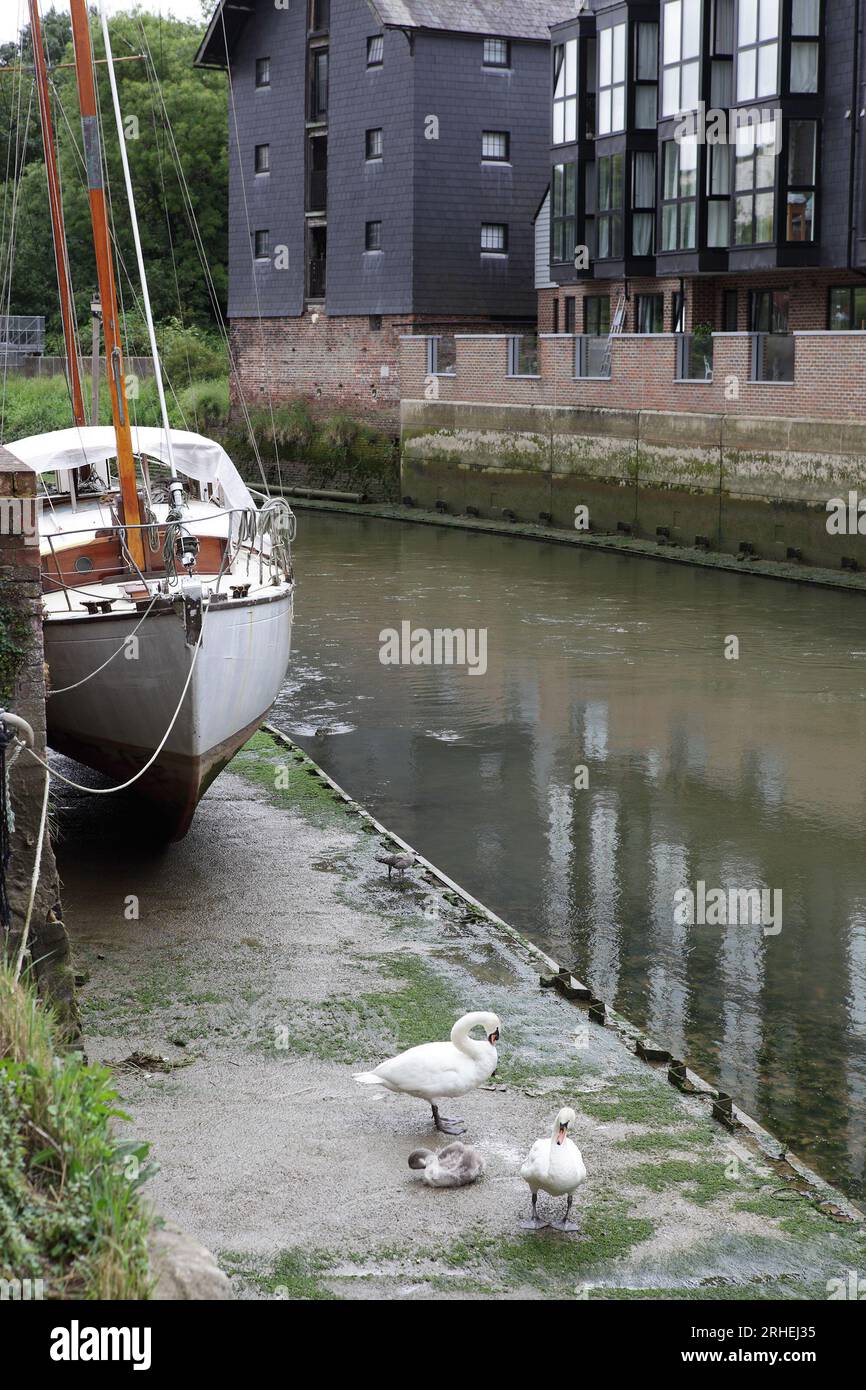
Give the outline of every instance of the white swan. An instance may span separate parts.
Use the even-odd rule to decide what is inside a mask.
[[[570,1107],[559,1110],[550,1139],[537,1139],[520,1171],[532,1191],[532,1217],[520,1224],[529,1229],[539,1229],[549,1225],[561,1231],[575,1231],[580,1228],[568,1221],[575,1191],[586,1180],[586,1171],[580,1151],[567,1135],[568,1125],[575,1120],[575,1113]],[[566,1211],[563,1221],[549,1223],[539,1219],[537,1212],[537,1198],[539,1189],[553,1196],[567,1195]]]
[[[408,1163],[410,1168],[423,1170],[423,1181],[429,1186],[449,1188],[472,1184],[484,1172],[484,1161],[482,1155],[475,1149],[457,1140],[436,1152],[421,1148],[409,1154]]]
[[[495,1044],[500,1035],[500,1021],[494,1013],[473,1011],[459,1019],[451,1030],[451,1042],[436,1042],[416,1046],[381,1064],[373,1071],[355,1074],[354,1079],[362,1085],[381,1085],[392,1091],[416,1097],[430,1102],[436,1128],[445,1133],[457,1135],[465,1131],[461,1120],[441,1117],[437,1102],[443,1099],[464,1095],[484,1082],[495,1072],[498,1060]],[[476,1026],[484,1027],[485,1041],[472,1038],[469,1033]]]

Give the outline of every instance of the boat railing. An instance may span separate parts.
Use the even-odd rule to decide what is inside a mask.
[[[214,520],[224,517],[230,519],[218,573],[209,593],[211,597],[219,595],[226,573],[242,551],[247,551],[251,558],[259,556],[260,582],[264,582],[265,567],[286,579],[292,578],[291,546],[296,534],[296,519],[288,504],[279,499],[268,499],[270,505],[260,508],[223,508],[199,517],[185,517],[178,521],[152,519],[142,523],[118,523],[65,529],[61,532],[43,534],[42,539],[47,543],[57,575],[46,574],[46,580],[64,591],[68,609],[73,610],[68,592],[87,593],[87,571],[81,572],[81,585],[66,583],[54,543],[61,535],[64,541],[79,535],[102,539],[117,535],[122,558],[147,589],[148,579],[135,562],[126,543],[126,536],[133,529],[147,534],[152,554],[165,553],[165,534],[174,530],[173,540],[179,539],[184,532],[193,533],[196,527],[211,527]],[[176,571],[172,574],[166,565],[165,577],[171,585],[178,582]]]

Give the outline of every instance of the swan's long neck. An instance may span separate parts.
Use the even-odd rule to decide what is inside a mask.
[[[458,1021],[451,1030],[451,1041],[461,1051],[473,1058],[479,1058],[487,1055],[491,1045],[486,1039],[483,1041],[472,1038],[470,1032],[472,1028],[482,1024],[485,1017],[481,1012],[468,1014]]]

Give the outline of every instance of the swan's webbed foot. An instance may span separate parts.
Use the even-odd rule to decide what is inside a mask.
[[[570,1233],[577,1232],[581,1228],[569,1220],[573,1200],[573,1196],[568,1198],[564,1216],[561,1221],[555,1221],[551,1223],[552,1229]]]
[[[435,1127],[442,1133],[453,1135],[459,1135],[464,1133],[466,1128],[464,1123],[461,1119],[441,1117],[437,1105],[431,1106]]]
[[[550,1223],[539,1218],[537,1210],[537,1193],[532,1194],[532,1212],[531,1217],[520,1222],[521,1228],[531,1230],[538,1230],[547,1228]]]

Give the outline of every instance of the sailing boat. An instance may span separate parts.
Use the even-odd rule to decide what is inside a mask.
[[[290,652],[294,586],[291,555],[295,519],[286,502],[254,496],[220,444],[201,435],[170,428],[126,152],[104,1],[99,6],[112,96],[163,428],[134,427],[127,403],[86,0],[71,0],[72,28],[94,244],[101,297],[113,427],[87,424],[83,405],[68,263],[37,0],[28,0],[57,271],[75,424],[72,428],[10,442],[6,450],[55,488],[43,498],[40,526],[46,660],[49,668],[48,733],[50,746],[133,788],[156,808],[148,823],[163,837],[176,840],[187,832],[202,793],[266,717],[285,678]]]

